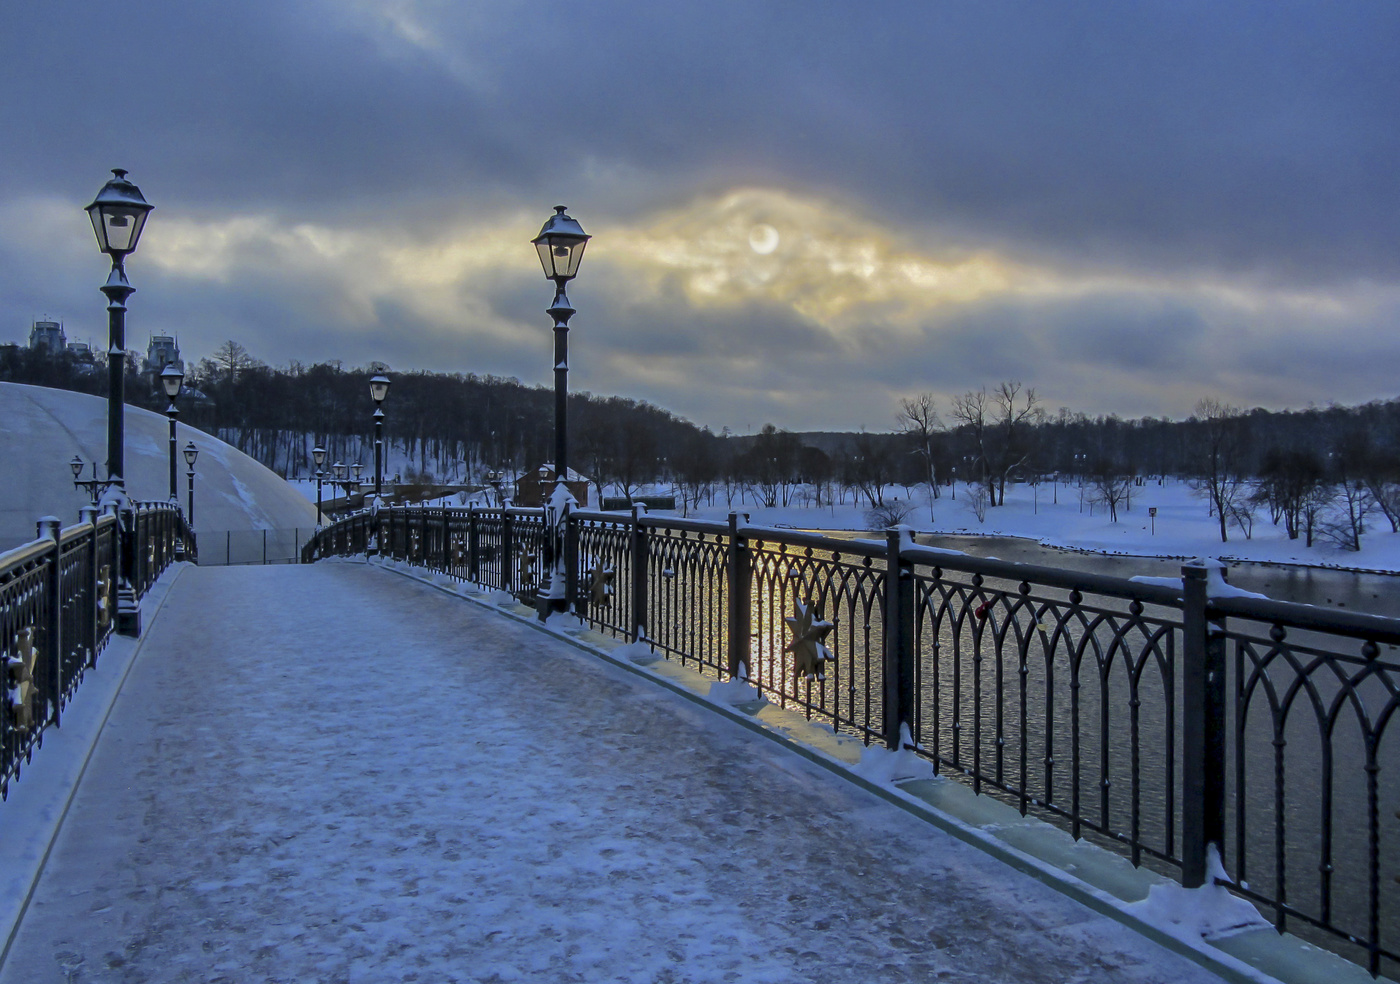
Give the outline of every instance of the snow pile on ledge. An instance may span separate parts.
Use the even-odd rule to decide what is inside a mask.
[[[1226,565],[1218,559],[1209,559],[1202,562],[1207,569],[1207,596],[1213,598],[1246,598],[1267,600],[1267,595],[1251,592],[1232,586],[1225,580],[1224,573]]]
[[[721,703],[733,705],[749,703],[763,700],[762,696],[755,687],[748,682],[747,667],[741,663],[739,674],[730,680],[722,682],[712,682],[707,695],[710,700]]]
[[[1226,566],[1221,560],[1211,558],[1197,562],[1207,570],[1207,595],[1211,598],[1242,598],[1268,600],[1268,596],[1232,586],[1225,579],[1224,573]],[[1134,583],[1167,587],[1180,592],[1184,590],[1182,578],[1164,577],[1135,576],[1128,579]]]
[[[900,748],[893,751],[878,745],[867,746],[862,752],[861,761],[853,768],[856,774],[871,782],[881,784],[892,784],[909,780],[934,778],[935,774],[932,763],[920,757],[912,748],[914,743],[906,725],[901,725]]]
[[[1213,845],[1210,850],[1206,885],[1190,890],[1173,883],[1155,885],[1150,888],[1148,898],[1125,907],[1128,913],[1172,936],[1191,944],[1220,940],[1247,931],[1271,926],[1251,903],[1230,893],[1224,884],[1216,884],[1216,879],[1231,882],[1223,867],[1217,850]]]
[[[636,660],[641,659],[656,659],[657,655],[644,637],[643,638],[619,647],[612,651],[611,655],[616,658]]]

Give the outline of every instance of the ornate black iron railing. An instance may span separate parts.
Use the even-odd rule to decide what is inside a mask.
[[[137,503],[130,513],[130,533],[122,535],[117,512],[84,508],[81,523],[61,530],[57,520],[39,522],[40,538],[0,555],[0,666],[5,674],[0,698],[0,798],[8,795],[9,786],[42,742],[46,728],[60,724],[62,712],[88,669],[92,667],[116,626],[118,555],[123,539],[128,540],[123,556],[136,597],[142,596],[178,554],[193,556],[192,539],[177,506],[161,503]]]
[[[1236,596],[1206,566],[1186,566],[1178,586],[983,559],[917,545],[901,530],[863,541],[752,526],[736,513],[726,524],[647,515],[640,507],[632,513],[573,511],[563,530],[570,611],[600,632],[647,644],[658,653],[722,678],[742,675],[767,699],[870,742],[914,749],[949,775],[1067,829],[1198,886],[1209,878],[1210,852],[1217,849],[1239,892],[1270,913],[1279,929],[1298,929],[1379,971],[1400,968],[1399,798],[1380,779],[1400,762],[1387,728],[1400,701],[1400,622]],[[375,551],[536,602],[548,529],[541,509],[392,509],[347,518],[322,531],[306,549],[305,558]]]

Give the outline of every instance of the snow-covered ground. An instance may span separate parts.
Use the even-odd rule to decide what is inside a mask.
[[[1130,510],[1121,510],[1115,523],[1103,507],[1080,501],[1079,488],[1070,485],[1008,486],[1006,506],[986,509],[985,521],[977,520],[965,488],[960,486],[956,501],[945,492],[930,508],[926,496],[917,492],[912,502],[903,488],[892,489],[885,498],[902,500],[912,507],[904,522],[921,531],[954,534],[991,534],[1031,538],[1047,545],[1143,556],[1238,559],[1381,571],[1400,571],[1400,538],[1378,512],[1369,518],[1359,553],[1316,540],[1310,549],[1302,539],[1289,541],[1283,528],[1270,525],[1266,511],[1256,523],[1250,539],[1232,526],[1228,542],[1221,542],[1218,523],[1209,511],[1208,504],[1181,481],[1167,480],[1164,484],[1150,483],[1134,490]],[[866,506],[856,507],[848,504],[820,509],[796,507],[770,509],[746,504],[740,508],[757,524],[816,529],[867,529]],[[701,509],[698,515],[719,519],[727,515],[727,507]]]
[[[919,531],[964,535],[1003,535],[1028,538],[1046,545],[1128,555],[1182,558],[1221,558],[1400,573],[1400,537],[1379,512],[1369,516],[1360,551],[1348,551],[1319,539],[1309,548],[1302,539],[1289,540],[1282,527],[1270,525],[1266,511],[1259,517],[1249,539],[1236,527],[1230,528],[1228,542],[1221,542],[1218,525],[1206,502],[1181,481],[1169,480],[1162,484],[1152,482],[1134,490],[1130,506],[1113,522],[1104,507],[1092,505],[1075,485],[1008,486],[1006,505],[986,510],[985,521],[978,521],[965,487],[960,485],[954,499],[946,488],[930,509],[926,492],[894,486],[886,492],[886,501],[899,501],[911,508],[904,522]],[[753,524],[822,530],[869,530],[868,504],[853,505],[849,496],[843,504],[818,508],[799,505],[771,508],[755,505],[753,498],[735,498],[732,508],[748,514]],[[716,505],[689,511],[693,517],[725,521],[730,508],[719,496]],[[314,503],[316,483],[293,483]],[[442,500],[451,505],[460,505],[461,495]],[[666,487],[641,494],[671,494]]]
[[[69,462],[76,455],[86,462],[98,461],[98,470],[104,477],[107,440],[107,400],[92,395],[0,381],[0,525],[0,552],[34,538],[35,524],[40,516],[57,515],[65,525],[78,522],[80,509],[90,501],[86,492],[74,488]],[[314,527],[316,512],[277,475],[227,443],[181,423],[177,426],[177,447],[193,442],[200,451],[195,466],[195,525],[198,532]],[[165,500],[169,493],[168,419],[162,415],[127,405],[124,416],[127,493],[134,499]],[[177,485],[181,506],[187,505],[187,467],[182,456],[177,459]],[[91,466],[84,470],[83,479],[92,478]]]

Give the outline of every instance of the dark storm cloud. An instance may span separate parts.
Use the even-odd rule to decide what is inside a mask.
[[[1400,6],[1388,0],[1331,5],[1277,2],[894,3],[858,6],[719,0],[703,4],[446,4],[401,0],[248,0],[235,5],[152,0],[119,8],[89,0],[53,0],[9,9],[0,47],[0,163],[7,178],[0,213],[24,219],[0,231],[0,339],[14,339],[45,309],[66,315],[79,338],[101,331],[100,258],[74,252],[87,231],[80,211],[114,165],[128,168],[158,208],[149,235],[176,219],[214,225],[230,214],[342,230],[433,239],[523,212],[541,216],[520,233],[522,274],[461,287],[462,315],[377,294],[346,315],[352,277],[242,265],[202,280],[134,262],[133,344],[151,330],[176,331],[200,349],[232,336],[271,362],[381,359],[402,368],[474,369],[548,382],[547,291],[524,244],[555,200],[567,201],[589,229],[646,225],[655,214],[744,186],[772,187],[855,214],[920,256],[985,250],[1067,276],[1128,275],[1155,280],[1230,279],[1242,287],[1330,289],[1400,281],[1400,60],[1394,57]],[[871,426],[885,426],[876,403],[924,386],[957,393],[1008,378],[1039,380],[1040,390],[1167,410],[1172,380],[1252,386],[1251,391],[1313,389],[1286,352],[1314,348],[1338,369],[1337,399],[1374,385],[1372,332],[1394,331],[1393,317],[1336,325],[1333,315],[1274,327],[1221,311],[1189,290],[1084,290],[1066,297],[997,298],[931,312],[918,331],[890,331],[872,300],[869,332],[804,316],[779,299],[703,305],[675,285],[638,293],[621,268],[594,261],[576,292],[578,336],[598,348],[576,358],[581,382],[722,420],[746,399],[772,415],[861,408]],[[33,224],[71,221],[71,242]]]
[[[1400,10],[1394,3],[906,3],[853,8],[771,3],[415,6],[425,46],[394,38],[368,5],[254,2],[226,5],[156,2],[128,5],[116,17],[106,4],[61,0],[11,11],[4,54],[6,162],[12,181],[83,193],[115,157],[191,206],[251,201],[295,211],[367,208],[377,194],[386,200],[575,192],[598,196],[609,209],[650,203],[696,181],[780,180],[871,204],[892,224],[947,224],[1012,245],[1149,264],[1218,265],[1295,277],[1396,275],[1397,256],[1400,60],[1392,57]],[[609,187],[610,170],[632,174],[641,188]]]

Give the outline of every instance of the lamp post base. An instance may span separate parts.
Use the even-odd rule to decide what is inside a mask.
[[[563,597],[552,597],[551,581],[546,581],[540,588],[535,597],[535,605],[538,617],[541,622],[546,621],[552,614],[568,612],[567,599]]]
[[[135,637],[140,635],[142,622],[140,605],[133,588],[129,582],[123,581],[117,591],[116,631],[119,635]]]

